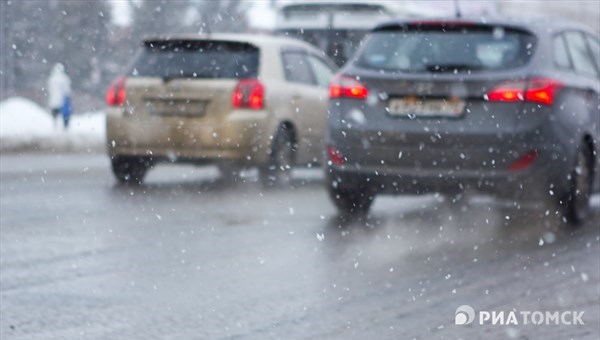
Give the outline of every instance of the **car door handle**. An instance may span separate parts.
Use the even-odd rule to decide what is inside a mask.
[[[292,100],[298,100],[302,99],[302,96],[298,94],[294,94],[293,96],[292,94]]]

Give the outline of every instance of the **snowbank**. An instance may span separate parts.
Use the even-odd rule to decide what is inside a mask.
[[[17,97],[0,102],[0,151],[55,151],[60,152],[75,151],[82,152],[101,151],[105,143],[105,115],[101,112],[96,112],[72,115],[69,129],[65,131],[62,127],[62,121],[53,122],[52,118],[48,111],[28,99]]]

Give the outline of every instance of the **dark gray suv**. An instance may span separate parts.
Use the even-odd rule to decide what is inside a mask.
[[[593,187],[598,187],[598,175],[600,64],[598,37],[583,27],[569,23],[493,21],[449,19],[433,21],[397,21],[383,24],[374,29],[354,58],[339,73],[330,86],[329,118],[326,138],[327,184],[333,201],[341,213],[366,212],[377,194],[416,194],[436,192],[451,194],[470,188],[505,198],[557,203],[562,216],[575,223],[584,219],[589,210],[589,197]]]

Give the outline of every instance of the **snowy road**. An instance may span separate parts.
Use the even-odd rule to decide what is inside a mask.
[[[1,316],[0,339],[436,339],[514,338],[519,339],[597,339],[600,332],[600,295],[599,199],[595,199],[594,215],[586,225],[575,231],[561,228],[527,210],[515,211],[476,197],[465,207],[453,206],[434,196],[378,199],[367,221],[344,221],[337,217],[322,187],[319,170],[298,173],[293,190],[263,190],[250,174],[245,182],[232,185],[219,182],[215,168],[161,167],[150,173],[146,185],[137,189],[115,186],[104,155],[7,155],[0,157],[1,183]],[[510,311],[583,311],[584,325],[454,325],[455,308],[465,303],[479,310]]]

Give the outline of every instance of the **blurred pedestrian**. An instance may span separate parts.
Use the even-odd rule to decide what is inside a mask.
[[[63,125],[65,130],[68,129],[70,117],[72,112],[72,106],[71,99],[70,95],[65,95],[67,96],[64,96],[63,104],[61,108],[61,111],[63,119]]]
[[[48,95],[48,105],[54,120],[55,120],[60,113],[62,115],[64,128],[68,128],[69,120],[72,111],[71,98],[71,81],[65,71],[63,64],[57,62],[54,66],[48,79],[47,87]]]

